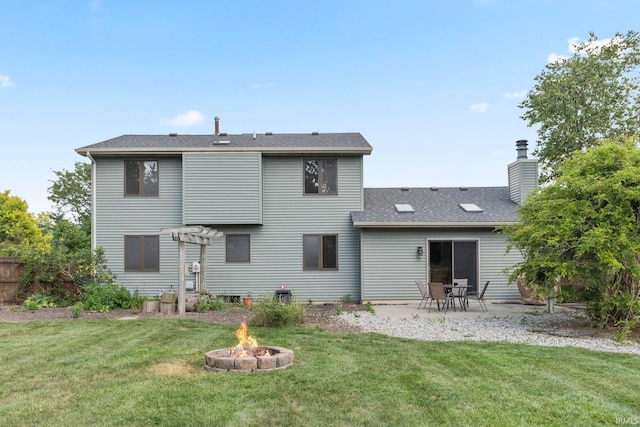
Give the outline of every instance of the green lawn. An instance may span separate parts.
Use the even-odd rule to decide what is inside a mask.
[[[640,356],[602,353],[572,348],[552,348],[499,343],[453,342],[449,343],[423,342],[371,334],[337,335],[315,329],[295,328],[273,329],[253,327],[249,331],[261,344],[288,347],[295,352],[294,365],[287,370],[252,374],[211,373],[202,369],[205,351],[236,345],[235,328],[191,320],[169,319],[117,321],[61,321],[0,324],[0,425],[92,426],[97,425],[232,426],[402,426],[427,425],[513,426],[522,425],[613,425],[631,421],[640,422]]]

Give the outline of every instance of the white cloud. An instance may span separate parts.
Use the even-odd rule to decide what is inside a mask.
[[[568,52],[572,54],[577,53],[577,47],[582,44],[586,44],[587,49],[582,52],[591,53],[598,53],[601,48],[612,44],[616,44],[622,41],[623,38],[617,37],[589,42],[581,42],[578,37],[573,37],[567,40],[568,46]],[[563,55],[555,53],[550,53],[547,59],[548,63],[552,63],[557,62],[568,59],[568,56]]]
[[[469,107],[472,112],[477,113],[483,113],[487,111],[489,107],[489,104],[487,103],[476,103],[478,104],[474,104]]]
[[[101,6],[101,0],[92,0],[90,3],[90,9],[96,11],[94,10],[98,10]]]
[[[517,99],[523,98],[526,96],[527,92],[527,90],[521,90],[523,91],[512,92],[508,92],[504,93],[504,97],[508,99],[519,98]]]
[[[185,113],[181,113],[169,121],[169,124],[175,127],[187,127],[195,125],[204,122],[205,118],[203,114],[195,110],[191,110]]]
[[[5,88],[14,87],[15,85],[16,84],[12,81],[8,75],[0,75],[0,88]]]

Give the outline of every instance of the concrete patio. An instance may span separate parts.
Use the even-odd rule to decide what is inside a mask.
[[[538,314],[545,313],[547,308],[546,305],[525,305],[519,302],[502,302],[485,300],[489,311],[483,312],[478,302],[470,299],[469,308],[465,311],[461,311],[458,306],[456,311],[449,309],[446,313],[438,310],[437,304],[434,302],[429,313],[429,305],[425,308],[418,309],[418,302],[401,303],[377,304],[373,305],[377,316],[382,318],[397,319],[428,318],[439,318],[443,317],[452,318],[481,317],[499,317],[518,316],[524,314]],[[574,313],[584,310],[584,306],[576,304],[556,304],[554,308],[554,312],[559,313]]]

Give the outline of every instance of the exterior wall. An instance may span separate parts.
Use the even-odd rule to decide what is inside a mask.
[[[160,271],[156,272],[124,272],[124,235],[159,235],[161,228],[180,225],[182,217],[182,181],[181,158],[176,157],[158,159],[159,183],[159,195],[155,197],[124,197],[124,159],[96,158],[96,205],[94,211],[97,246],[104,248],[108,267],[115,274],[120,285],[132,289],[137,289],[142,295],[157,295],[164,289],[168,289],[170,285],[177,286],[177,266],[178,248],[168,235],[160,235]]]
[[[214,294],[226,293],[243,296],[250,291],[256,298],[266,292],[272,293],[284,284],[302,301],[335,301],[349,293],[354,300],[360,298],[359,230],[352,226],[350,212],[363,209],[362,170],[362,156],[338,157],[338,196],[304,196],[303,191],[303,157],[263,157],[261,162],[262,174],[262,225],[222,225],[214,223],[200,223],[228,234],[250,234],[251,263],[225,263],[225,238],[215,239],[207,251],[207,289]],[[181,158],[159,158],[159,197],[124,197],[124,160],[118,159],[96,158],[96,245],[104,248],[109,268],[116,274],[119,284],[130,289],[137,289],[140,294],[153,296],[172,286],[176,289],[178,280],[178,245],[167,235],[160,235],[160,273],[124,272],[124,235],[157,235],[162,227],[174,227],[183,225],[183,174]],[[303,234],[338,234],[338,270],[304,271],[303,266]],[[199,260],[199,246],[187,244],[187,264]],[[189,274],[185,280],[195,280],[195,275]]]
[[[183,175],[184,191],[182,205],[184,209],[183,224],[262,224],[262,192],[261,153],[185,153],[183,157]]]
[[[538,184],[538,167],[537,160],[533,159],[519,159],[515,162],[511,163],[508,167],[508,176],[510,199],[516,203],[521,204],[529,193],[537,188]]]
[[[502,269],[521,260],[520,255],[514,252],[505,255],[506,241],[504,237],[490,231],[476,230],[432,230],[418,229],[390,230],[362,229],[361,234],[362,268],[362,301],[387,301],[420,300],[420,294],[415,281],[421,279],[426,283],[428,262],[427,252],[428,240],[478,240],[479,272],[479,284],[491,280],[485,298],[497,300],[515,300],[521,297],[515,284],[508,284]],[[416,253],[417,246],[424,246],[425,253],[424,257],[418,257]]]
[[[227,234],[251,234],[251,263],[225,263],[224,240],[216,241],[209,250],[207,289],[212,293],[231,292],[242,297],[248,291],[258,297],[265,292],[272,293],[283,284],[302,301],[336,301],[348,293],[355,299],[359,298],[360,271],[359,258],[359,231],[352,226],[350,212],[363,209],[362,172],[362,157],[340,157],[338,161],[338,196],[304,196],[303,191],[303,165],[301,157],[263,157],[263,225],[258,227],[215,227]],[[303,271],[303,234],[338,234],[338,270]]]

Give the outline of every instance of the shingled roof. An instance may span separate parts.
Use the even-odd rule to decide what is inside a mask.
[[[508,187],[458,187],[454,188],[364,188],[364,211],[351,212],[353,226],[362,228],[390,228],[461,227],[492,227],[517,221],[517,204],[510,200]],[[414,212],[399,212],[395,204],[410,205]],[[460,205],[473,204],[482,210],[475,212],[466,210]]]
[[[76,149],[78,153],[85,156],[89,153],[100,155],[167,154],[177,154],[185,152],[218,151],[254,151],[277,154],[308,153],[355,154],[363,155],[371,153],[372,147],[360,133],[319,133],[315,132],[306,134],[241,134],[181,135],[176,134],[162,135],[124,135],[94,144]]]

